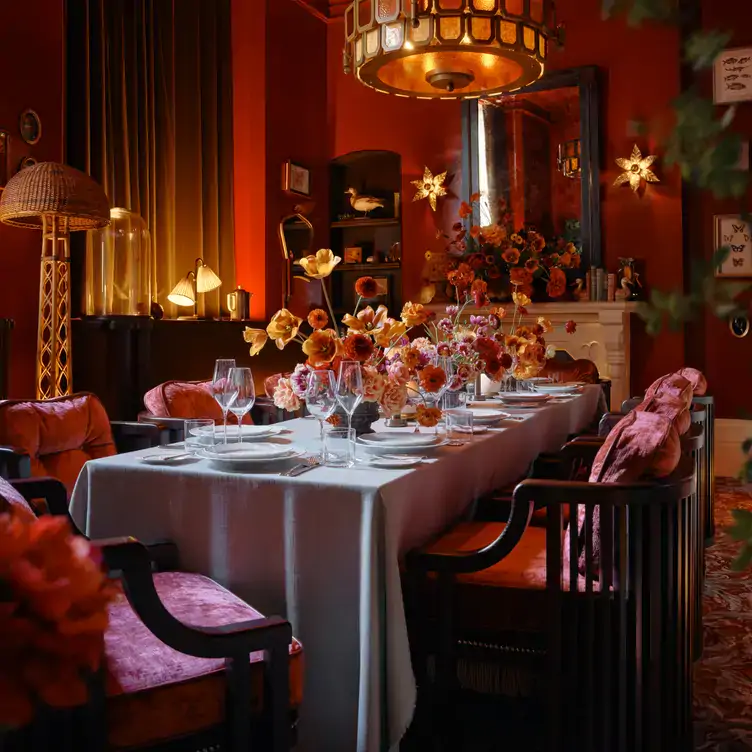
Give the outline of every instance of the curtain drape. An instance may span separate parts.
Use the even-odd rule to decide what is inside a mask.
[[[174,285],[192,269],[199,256],[223,279],[222,288],[202,296],[206,315],[219,316],[226,292],[233,290],[235,279],[232,184],[233,177],[232,92],[229,0],[67,0],[67,65],[67,161],[90,174],[103,184],[112,204],[140,214],[150,227],[153,251],[153,295],[171,317],[189,312],[166,301]]]

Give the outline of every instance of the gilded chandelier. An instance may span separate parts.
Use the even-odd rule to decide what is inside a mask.
[[[345,72],[352,72],[362,83],[382,92],[400,96],[430,99],[464,99],[498,95],[520,89],[536,81],[543,74],[550,42],[558,42],[554,0],[356,0],[346,9],[344,62]]]

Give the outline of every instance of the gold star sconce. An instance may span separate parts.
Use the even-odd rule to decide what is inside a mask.
[[[617,165],[625,171],[617,177],[614,183],[615,186],[621,186],[628,183],[634,192],[637,192],[643,183],[651,183],[660,182],[659,180],[650,168],[656,159],[654,155],[643,157],[639,148],[635,144],[631,157],[627,159],[623,158],[616,158]]]
[[[429,168],[425,166],[424,173],[422,180],[410,181],[418,189],[412,201],[418,201],[427,198],[434,213],[437,207],[437,198],[447,195],[447,190],[444,184],[447,175],[446,171],[438,175],[434,176]]]

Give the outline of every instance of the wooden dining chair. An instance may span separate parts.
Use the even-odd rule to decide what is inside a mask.
[[[691,543],[697,520],[694,470],[689,460],[678,458],[678,439],[665,439],[660,471],[676,468],[661,480],[626,479],[615,483],[525,479],[514,491],[511,515],[506,523],[464,522],[407,556],[404,589],[411,647],[419,689],[419,734],[453,743],[452,708],[461,689],[495,693],[514,676],[516,687],[540,688],[545,700],[546,716],[537,727],[546,729],[547,749],[590,751],[691,750],[693,605],[696,594],[696,549]],[[613,437],[610,445],[574,441],[566,447],[567,460],[600,466],[624,453]],[[538,503],[548,509],[544,527],[531,527],[529,521]],[[563,527],[564,510],[578,523]]]
[[[221,749],[230,752],[288,752],[294,745],[298,709],[302,699],[302,645],[293,638],[289,622],[277,617],[266,617],[207,577],[178,570],[176,547],[163,543],[148,548],[131,537],[97,542],[109,571],[117,577],[118,593],[110,608],[110,624],[105,635],[105,661],[103,671],[89,678],[90,694],[88,704],[69,710],[40,709],[31,725],[4,736],[3,752],[93,752],[137,750],[176,752]],[[0,479],[0,514],[10,510],[33,518],[32,499],[43,498],[49,513],[68,517],[66,488],[57,480],[34,478],[8,482]]]

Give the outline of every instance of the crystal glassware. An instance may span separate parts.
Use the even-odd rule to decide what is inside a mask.
[[[223,413],[224,437],[224,443],[227,443],[227,421],[229,406],[235,395],[233,384],[229,380],[229,373],[231,369],[236,367],[236,363],[234,359],[216,359],[215,366],[211,387],[212,393],[215,399],[218,403]]]
[[[458,409],[449,409],[444,413],[446,434],[448,438],[466,438],[467,435],[473,433],[473,413],[468,409]]]
[[[340,427],[330,427],[324,432],[323,461],[326,466],[346,468],[352,467],[355,463],[355,451],[356,433],[355,429]]]
[[[336,382],[334,372],[330,370],[323,370],[319,371],[312,371],[309,375],[305,396],[306,410],[319,421],[322,450],[322,460],[324,457],[324,432],[325,422],[335,411],[338,403]]]
[[[361,365],[358,361],[342,361],[340,365],[338,378],[336,388],[337,389],[336,396],[338,402],[348,416],[348,429],[351,429],[352,417],[354,412],[363,399],[363,381]]]
[[[210,447],[214,445],[215,437],[215,425],[213,420],[209,419],[188,419],[184,421],[184,440],[185,450],[195,454],[202,449]]]
[[[251,369],[248,367],[237,367],[229,369],[228,380],[235,390],[235,394],[228,408],[237,418],[239,440],[242,444],[242,424],[244,417],[252,408],[256,399],[254,382]],[[225,434],[228,429],[225,426]]]

